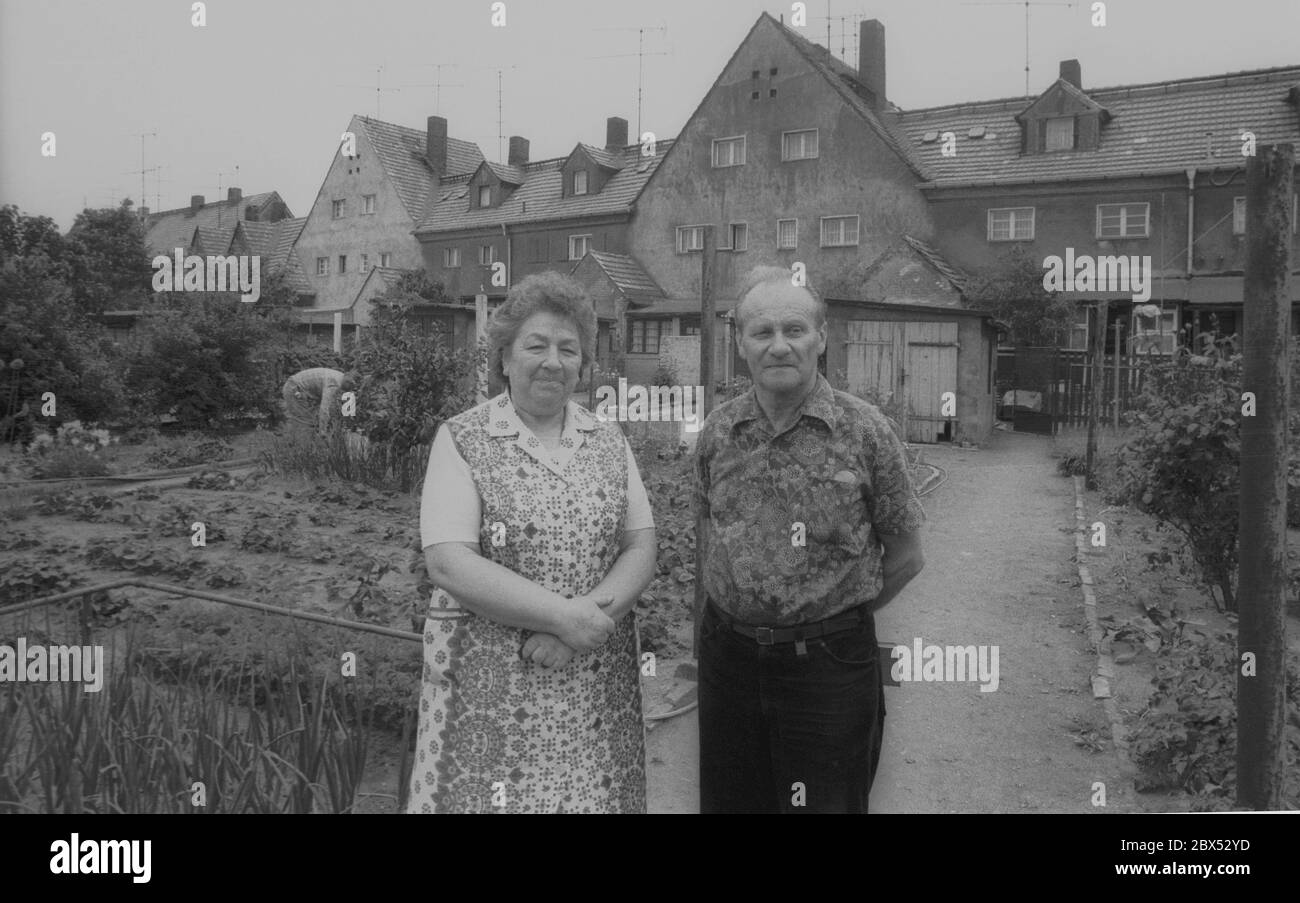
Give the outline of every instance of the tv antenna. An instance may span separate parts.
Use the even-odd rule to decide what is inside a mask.
[[[458,64],[440,63],[442,64],[419,64],[423,67],[435,68],[435,83],[428,83],[408,84],[400,87],[414,88],[435,87],[434,112],[440,112],[440,93],[442,88],[459,87],[464,87],[464,83],[449,83],[442,80],[441,72],[442,68],[457,68]]]
[[[1025,17],[1025,96],[1030,97],[1030,6],[1038,6],[1073,7],[1075,2],[1058,2],[1058,0],[978,0],[978,2],[966,2],[961,4],[978,6],[991,5],[1011,5],[1024,7]]]
[[[655,51],[647,52],[644,48],[644,40],[646,32],[660,32],[666,39],[667,31],[666,24],[655,27],[611,27],[595,29],[602,31],[636,31],[638,35],[638,49],[636,54],[629,53],[586,57],[586,59],[604,59],[627,58],[634,55],[638,58],[637,119],[637,126],[636,137],[638,142],[642,133],[642,121],[644,66],[644,56],[669,55],[663,51]]]
[[[153,169],[146,169],[145,164],[144,138],[149,137],[157,137],[157,131],[156,130],[146,133],[133,133],[131,137],[138,137],[140,140],[140,169],[135,171],[130,171],[123,174],[136,174],[140,175],[140,183],[141,187],[139,205],[144,205],[145,201],[145,174],[154,171]]]
[[[382,83],[382,75],[387,64],[381,64],[375,68],[376,76],[374,88],[376,103],[376,108],[375,119],[382,119],[382,94],[387,93],[400,93],[401,88],[383,88]],[[335,87],[364,88],[370,89],[368,85],[350,84],[340,84]]]

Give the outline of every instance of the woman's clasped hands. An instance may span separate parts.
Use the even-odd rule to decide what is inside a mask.
[[[613,604],[614,598],[609,594],[592,595],[567,598],[558,613],[556,633],[537,632],[528,637],[520,652],[520,657],[548,669],[562,667],[576,655],[594,650],[609,638],[616,624],[603,610]]]

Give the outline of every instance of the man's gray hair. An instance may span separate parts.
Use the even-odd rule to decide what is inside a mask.
[[[793,286],[793,274],[790,269],[769,265],[759,265],[751,269],[741,281],[737,296],[738,300],[732,312],[739,329],[743,332],[745,320],[742,310],[746,297],[756,288],[762,285],[781,283]],[[805,279],[805,284],[801,286],[808,294],[814,303],[814,326],[820,329],[826,322],[826,307],[825,303],[813,286]]]

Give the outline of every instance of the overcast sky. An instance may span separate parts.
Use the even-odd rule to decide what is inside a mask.
[[[477,143],[493,161],[498,154],[498,66],[501,74],[501,134],[528,137],[532,160],[562,156],[579,140],[603,145],[606,116],[622,115],[637,132],[638,28],[644,28],[642,128],[662,137],[676,136],[761,11],[790,18],[791,4],[738,0],[505,0],[506,27],[492,27],[492,0],[273,0],[208,0],[205,27],[192,26],[191,0],[0,0],[0,202],[52,217],[65,230],[84,205],[107,206],[126,196],[139,203],[142,132],[146,167],[145,202],[153,209],[186,206],[192,193],[214,200],[233,184],[248,194],[277,189],[295,215],[306,215],[353,112],[421,129],[431,113],[447,117],[450,135]],[[1033,2],[1030,15],[1030,88],[1035,96],[1054,80],[1061,59],[1079,58],[1085,89],[1300,64],[1300,1],[1292,0],[1108,0],[1104,29],[1091,26],[1092,2]],[[832,50],[855,61],[854,17],[879,18],[886,28],[888,98],[904,109],[1025,95],[1025,4],[945,0],[808,0],[806,37],[825,44],[829,8]],[[55,132],[57,157],[41,157],[41,134]],[[384,92],[376,96],[376,69],[381,66]]]

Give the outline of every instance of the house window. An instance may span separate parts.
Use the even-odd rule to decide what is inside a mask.
[[[858,244],[859,218],[856,214],[851,216],[823,217],[821,221],[821,247],[827,247],[853,246]]]
[[[363,195],[362,200],[362,206],[361,215],[373,215],[375,212],[376,195],[370,194],[372,195]]]
[[[386,268],[391,266],[391,252],[382,252],[380,255],[380,266]]]
[[[727,225],[726,234],[727,245],[719,249],[721,250],[730,250],[734,252],[742,252],[747,250],[747,224],[743,223],[732,223]]]
[[[661,336],[667,321],[659,320],[633,320],[630,325],[628,353],[658,354]]]
[[[338,219],[343,217],[345,213],[345,200],[332,200],[332,219]]]
[[[988,241],[998,241],[1033,240],[1034,234],[1035,207],[1024,207],[1022,208],[997,208],[988,210]]]
[[[329,257],[318,257],[316,260],[316,275],[321,276],[329,275]]]
[[[347,273],[347,259],[346,255],[339,255],[338,260],[338,273],[341,275]]]
[[[1074,150],[1075,146],[1075,117],[1058,117],[1049,119],[1046,123],[1046,151]]]
[[[777,221],[777,249],[793,249],[797,247],[797,219],[781,219]]]
[[[722,139],[715,139],[712,144],[713,152],[713,167],[718,168],[742,165],[746,162],[746,136],[739,136]]]
[[[573,180],[572,195],[584,195],[588,193],[588,174],[586,170],[578,170],[573,173]]]
[[[1118,238],[1148,237],[1149,232],[1149,204],[1105,204],[1097,206],[1097,238]]]
[[[483,208],[491,207],[491,186],[484,185],[478,188],[478,207]]]
[[[782,137],[782,160],[787,161],[814,158],[818,157],[818,129],[783,132]]]
[[[1235,235],[1244,235],[1246,230],[1246,198],[1243,196],[1234,198],[1232,232]]]
[[[444,248],[444,268],[456,268],[460,267],[460,248]]]
[[[703,250],[704,236],[704,226],[700,225],[677,227],[677,253],[681,254]]]
[[[369,255],[363,252],[360,256],[360,271],[362,274],[369,272]]]
[[[1153,305],[1141,305],[1134,308],[1132,328],[1130,332],[1129,354],[1173,354],[1177,335],[1177,309],[1166,310],[1149,317],[1141,316],[1141,312]]]
[[[569,260],[579,260],[586,255],[589,250],[591,235],[579,235],[569,236]]]
[[[479,254],[480,265],[489,265],[495,262],[495,245],[480,245]]]

